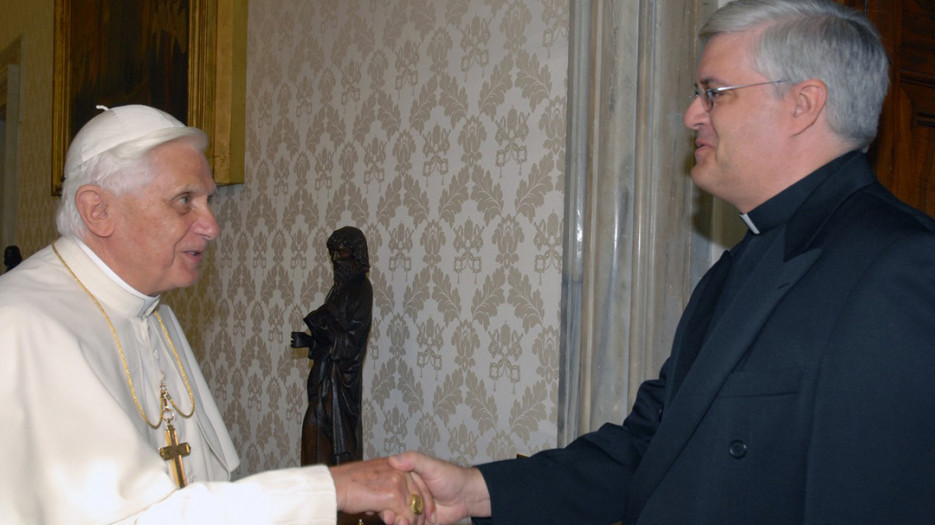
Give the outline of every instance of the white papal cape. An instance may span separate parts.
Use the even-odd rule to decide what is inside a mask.
[[[240,463],[233,444],[188,343],[172,311],[157,298],[141,295],[118,278],[79,241],[66,236],[54,242],[59,254],[106,311],[120,339],[139,402],[151,423],[159,419],[159,386],[163,373],[169,392],[183,414],[192,410],[186,386],[154,312],[159,311],[195,395],[195,414],[190,418],[174,418],[180,440],[191,444],[191,455],[184,459],[188,487],[177,489],[157,449],[165,445],[164,428],[154,429],[145,423],[133,400],[122,361],[105,317],[48,246],[0,277],[0,460],[0,523],[94,524],[115,522],[173,524],[335,523],[336,507],[334,488],[328,469],[322,466],[271,471],[229,483],[230,474]]]

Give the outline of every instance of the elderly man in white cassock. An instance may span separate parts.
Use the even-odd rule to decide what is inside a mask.
[[[109,523],[295,523],[334,524],[337,511],[379,513],[386,523],[421,524],[433,503],[417,478],[392,471],[383,458],[334,467],[316,466],[264,472],[230,483],[230,473],[240,465],[237,453],[189,345],[172,310],[160,301],[160,293],[195,283],[208,244],[220,234],[208,202],[216,189],[204,153],[208,141],[204,133],[148,106],[123,106],[105,110],[84,126],[71,143],[66,159],[63,192],[56,220],[61,237],[0,278],[0,393],[3,399],[0,447],[5,458],[0,473],[0,523]]]

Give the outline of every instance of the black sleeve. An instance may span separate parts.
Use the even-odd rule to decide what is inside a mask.
[[[668,360],[662,368],[659,379],[644,382],[640,387],[633,410],[622,425],[606,423],[598,430],[582,436],[564,448],[544,451],[527,458],[499,461],[478,466],[487,484],[491,499],[492,519],[475,519],[476,524],[541,525],[545,524],[566,525],[570,523],[609,524],[619,521],[623,515],[630,481],[661,420],[666,378],[669,366]]]

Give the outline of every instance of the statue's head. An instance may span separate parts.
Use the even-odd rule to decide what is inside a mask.
[[[351,274],[365,273],[370,269],[368,249],[365,236],[362,231],[354,227],[347,226],[334,231],[327,241],[327,246],[331,259],[335,266],[336,278],[338,273]]]

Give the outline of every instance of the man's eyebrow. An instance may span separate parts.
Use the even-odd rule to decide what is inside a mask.
[[[198,184],[184,184],[174,189],[176,190],[172,193],[173,199],[185,195],[194,196],[201,195],[205,195],[209,198],[217,192],[217,186],[212,186],[208,191],[204,191]]]
[[[708,88],[712,85],[722,85],[725,83],[717,78],[711,77],[705,77],[698,82],[698,85],[705,88]]]
[[[173,198],[184,195],[189,195],[193,194],[197,191],[193,186],[189,185],[184,185],[174,188],[176,189],[172,192]]]

